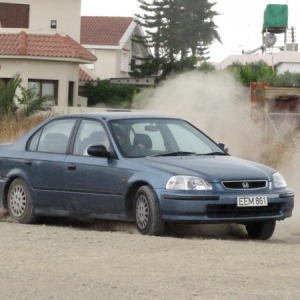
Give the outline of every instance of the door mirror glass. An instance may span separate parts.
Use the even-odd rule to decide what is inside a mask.
[[[87,152],[90,156],[99,157],[111,157],[111,153],[107,151],[106,147],[103,145],[92,145],[88,147]]]

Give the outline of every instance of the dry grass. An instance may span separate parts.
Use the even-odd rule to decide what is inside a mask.
[[[18,116],[17,117],[5,116],[0,118],[0,143],[7,143],[15,141],[17,139],[23,135],[31,129],[46,119],[48,116],[43,115],[39,115],[37,116],[32,117]]]

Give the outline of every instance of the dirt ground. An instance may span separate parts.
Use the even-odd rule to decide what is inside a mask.
[[[36,225],[21,225],[12,223],[5,217],[0,224],[0,266],[1,288],[0,300],[28,299],[32,300],[55,299],[63,300],[104,299],[300,299],[300,228],[293,223],[292,218],[278,223],[274,236],[270,240],[262,242],[249,240],[242,227],[217,225],[212,226],[202,225],[177,226],[173,229],[169,228],[164,237],[150,237],[140,235],[132,224],[105,222],[98,222],[91,224],[80,222],[45,220]]]

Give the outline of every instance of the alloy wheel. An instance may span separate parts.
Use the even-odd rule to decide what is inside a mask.
[[[149,218],[149,204],[146,197],[144,195],[140,195],[137,200],[136,209],[136,220],[138,225],[141,229],[145,229],[148,224]]]
[[[18,185],[12,189],[12,190],[9,197],[10,197],[9,201],[10,209],[14,216],[18,218],[22,216],[25,212],[26,208],[27,197],[26,199],[26,192],[22,186]]]

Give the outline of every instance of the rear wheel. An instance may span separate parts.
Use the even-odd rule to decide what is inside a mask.
[[[158,201],[156,195],[153,191],[149,186],[143,186],[136,192],[135,203],[135,207],[136,225],[140,233],[144,235],[153,235],[157,236],[162,234],[164,229],[164,224],[162,220],[159,206]]]
[[[32,200],[29,190],[25,182],[21,179],[15,179],[12,183],[8,191],[7,198],[8,206],[8,210],[12,218],[19,223],[23,223],[26,224],[31,223],[35,220],[34,211]]]
[[[276,220],[268,220],[270,221],[254,222],[246,224],[245,225],[246,229],[248,234],[251,238],[261,240],[265,240],[269,239],[273,235],[276,225]]]

